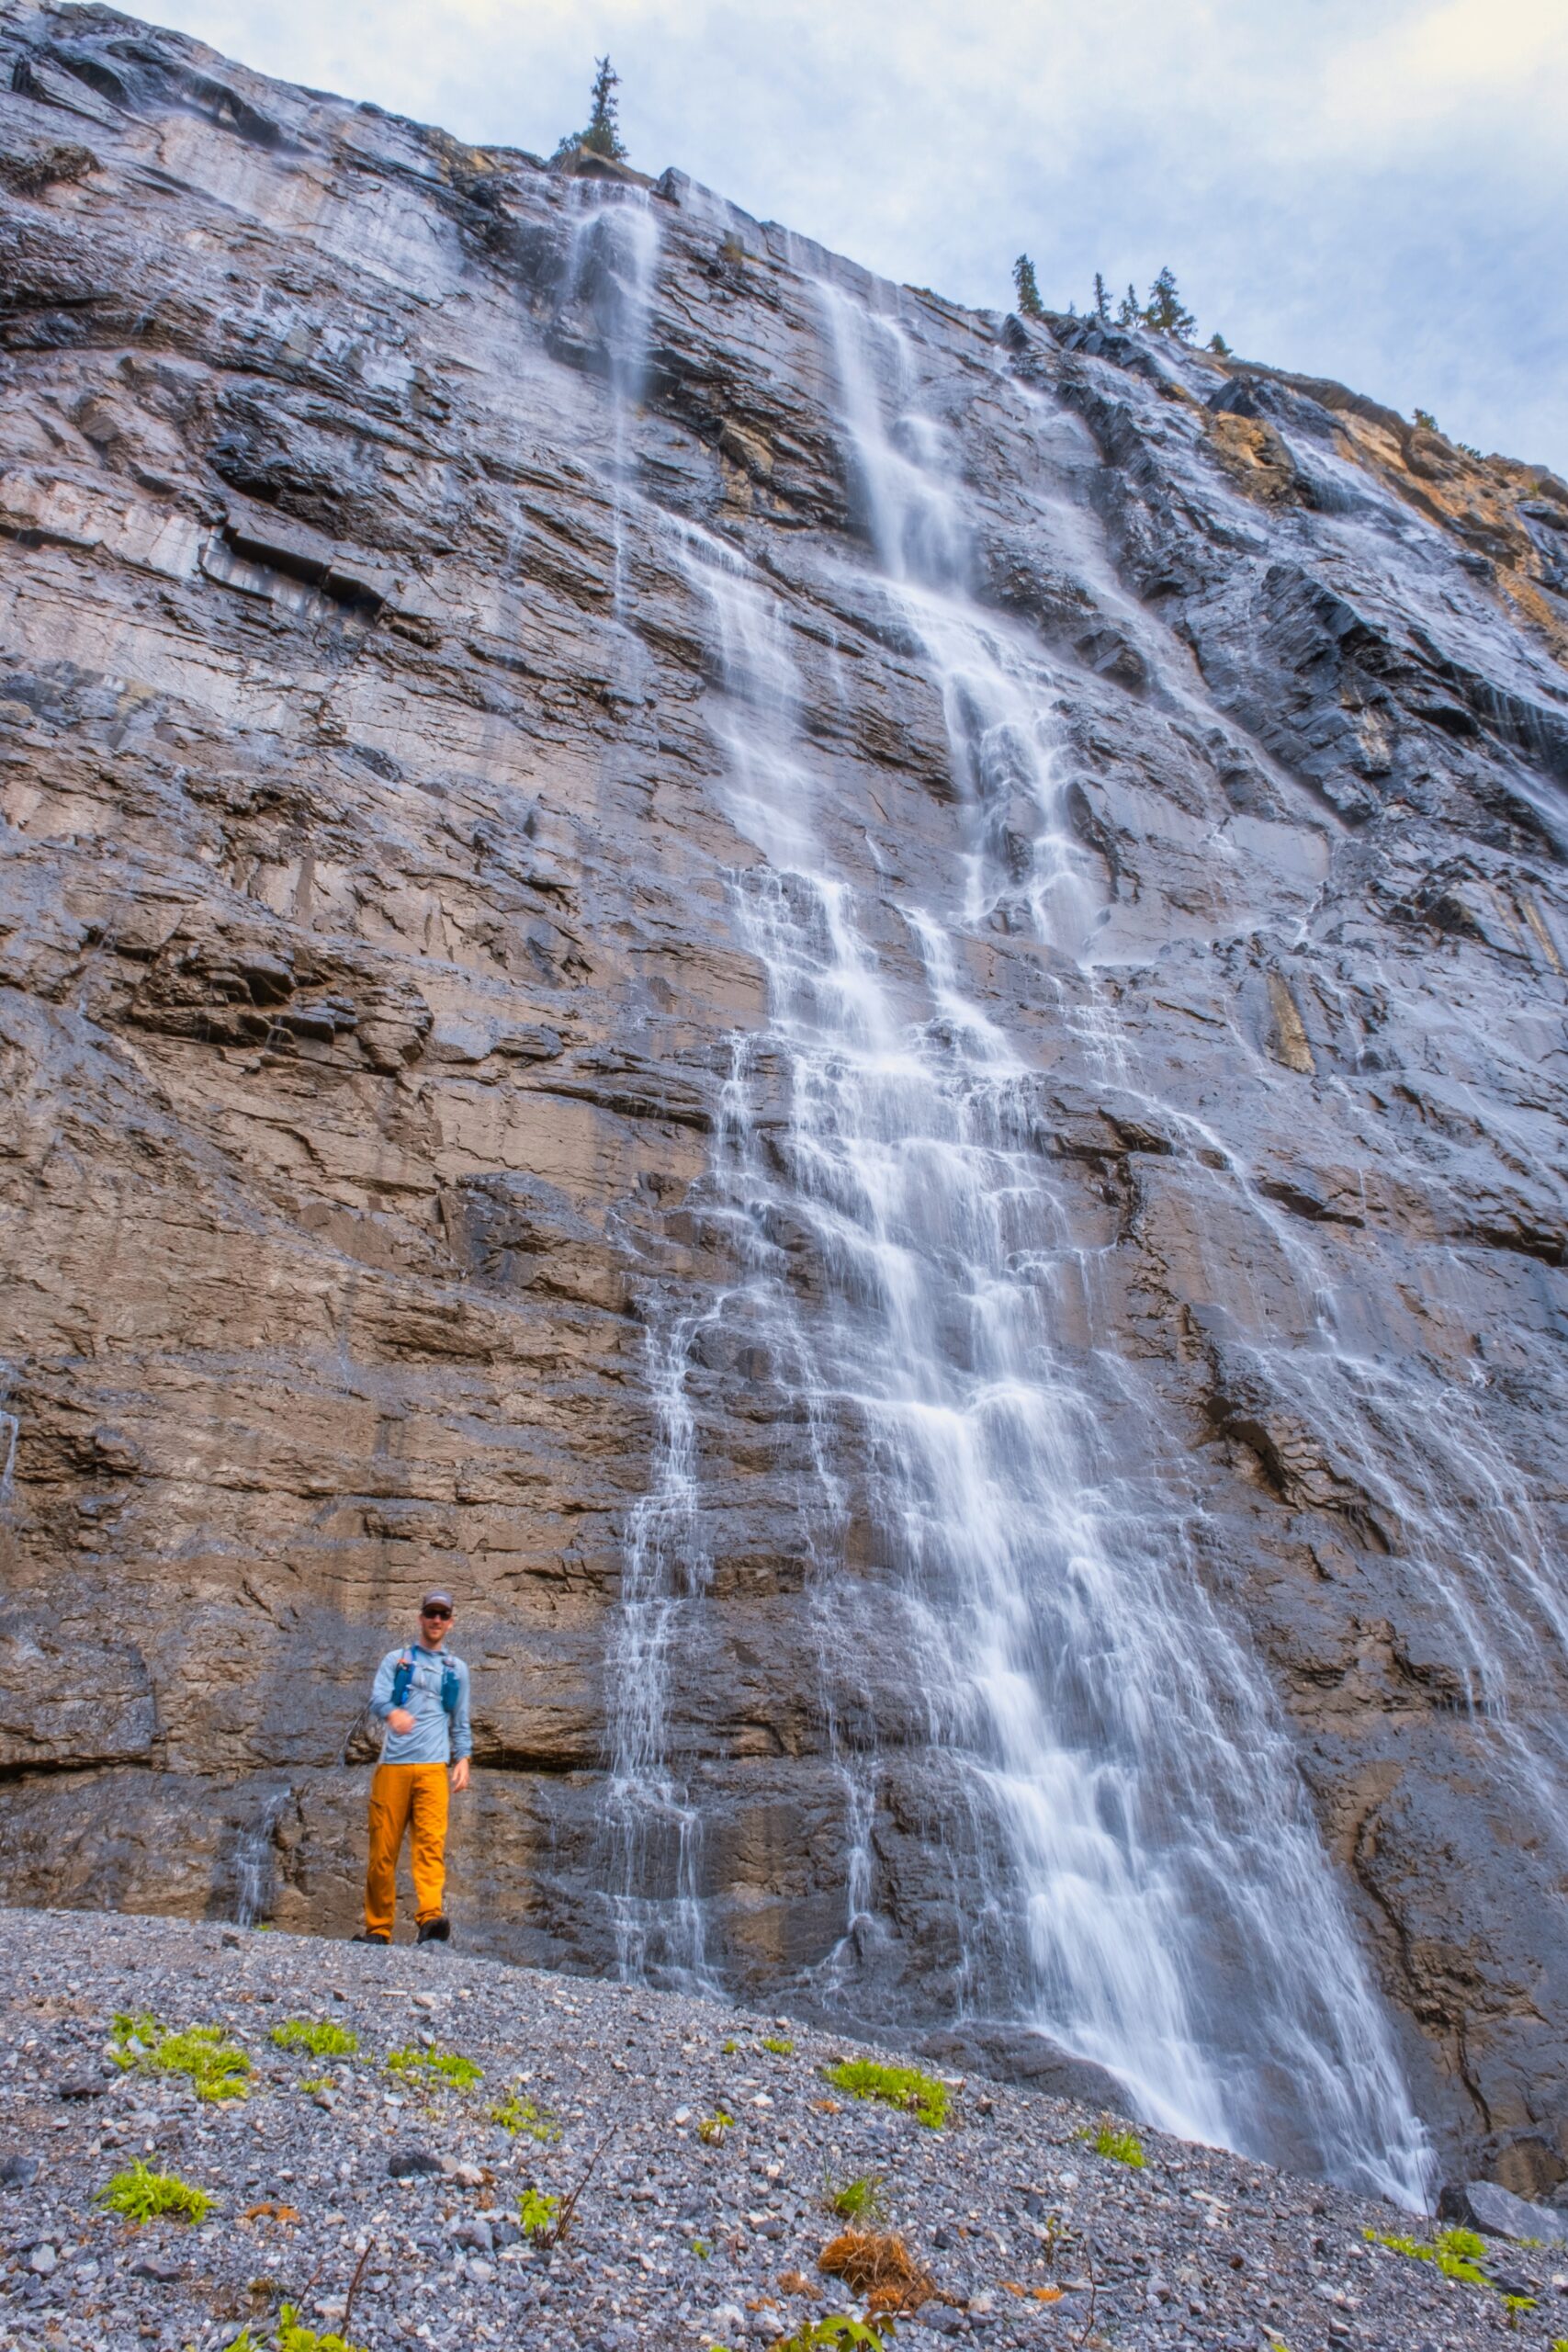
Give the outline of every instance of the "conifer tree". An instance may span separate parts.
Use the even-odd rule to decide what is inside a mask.
[[[1162,268],[1150,289],[1149,300],[1143,314],[1145,323],[1157,331],[1170,334],[1184,342],[1190,341],[1196,327],[1196,318],[1181,302],[1173,273],[1168,266]]]
[[[563,137],[555,152],[558,160],[581,150],[613,162],[625,163],[628,153],[619,134],[616,93],[619,79],[607,55],[596,60],[589,123],[583,131]]]
[[[1138,303],[1134,287],[1130,282],[1118,311],[1117,323],[1123,327],[1136,327],[1144,322],[1143,314]]]
[[[1217,331],[1211,336],[1207,348],[1213,353],[1221,357],[1229,357],[1233,356],[1231,348],[1223,334]]]
[[[1016,291],[1018,309],[1021,315],[1032,318],[1042,318],[1044,313],[1032,261],[1026,254],[1021,254],[1013,265],[1012,275]]]
[[[1108,324],[1111,319],[1111,300],[1102,275],[1097,271],[1094,277],[1092,314],[1099,322]]]
[[[609,56],[597,59],[590,121],[581,143],[590,152],[612,161],[625,162],[627,152],[619,135],[615,92],[619,80],[612,66]]]

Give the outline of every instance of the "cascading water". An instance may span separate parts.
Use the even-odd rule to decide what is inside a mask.
[[[1059,1334],[1094,1317],[1096,1268],[1037,1149],[1034,1072],[964,989],[964,941],[1009,892],[1054,947],[1063,1026],[1087,1066],[1121,1066],[1113,1020],[1081,957],[1099,911],[1093,871],[1067,824],[1053,736],[1054,689],[1035,647],[968,597],[960,501],[935,428],[918,412],[905,334],[825,285],[819,294],[842,396],[842,428],[877,564],[869,582],[942,695],[964,841],[953,865],[896,910],[862,901],[832,855],[833,810],[801,723],[801,684],[775,591],[733,543],[665,516],[656,524],[705,608],[716,683],[707,700],[729,817],[760,856],[734,883],[737,930],[769,978],[768,1029],[738,1048],[713,1180],[741,1273],[705,1314],[755,1338],[804,1437],[802,1511],[814,1565],[807,1587],[850,1839],[847,1931],[815,1988],[846,1987],[879,1956],[872,1826],[892,1791],[951,1873],[953,2007],[1026,2020],[1121,2076],[1140,2110],[1169,2129],[1278,2155],[1418,2200],[1425,2145],[1265,1686],[1205,1594],[1184,1477],[1132,1365]],[[667,1753],[669,1661],[703,1609],[700,1476],[685,1379],[694,1330],[676,1320],[649,1347],[663,1440],[653,1487],[632,1518],[612,1680],[622,1869],[614,1903],[623,1965],[705,1979],[700,1807]],[[1026,873],[998,860],[998,807],[1033,808]]]

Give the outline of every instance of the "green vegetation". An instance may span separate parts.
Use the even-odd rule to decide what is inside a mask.
[[[560,2138],[560,2128],[554,2116],[547,2109],[540,2109],[533,2099],[513,2087],[502,2101],[489,2109],[489,2119],[515,2137],[520,2135],[547,2145]]]
[[[805,2323],[798,2331],[773,2346],[773,2352],[827,2352],[827,2348],[857,2346],[876,2347],[876,2352],[884,2352],[884,2338],[873,2326],[848,2314],[831,2314],[819,2321]],[[714,2352],[722,2352],[722,2347],[714,2347]]]
[[[728,2055],[735,2054],[739,2049],[739,2042],[733,2037],[724,2041],[721,2046],[721,2054]]]
[[[1143,313],[1137,299],[1135,288],[1130,281],[1117,312],[1117,323],[1123,327],[1136,327],[1144,323]]]
[[[705,2144],[720,2144],[727,2131],[733,2126],[734,2119],[721,2109],[697,2124],[698,2140]]]
[[[309,2095],[315,2096],[328,2090],[332,2087],[331,2076],[322,2076],[302,2077],[298,2086],[301,2091]]]
[[[519,2206],[519,2223],[525,2236],[535,2243],[547,2243],[553,2241],[558,2228],[560,2202],[558,2196],[543,2193],[529,2187],[522,2192]]]
[[[1488,2250],[1483,2237],[1472,2231],[1456,2227],[1440,2232],[1431,2244],[1404,2236],[1379,2234],[1369,2228],[1364,2233],[1368,2241],[1411,2259],[1435,2263],[1443,2277],[1475,2285],[1489,2286],[1493,2283],[1480,2266]]]
[[[1091,2141],[1095,2153],[1102,2157],[1136,2169],[1145,2167],[1146,2159],[1137,2134],[1129,2129],[1118,2129],[1107,2119],[1102,2119],[1094,2133],[1085,2132],[1082,2136]]]
[[[691,2251],[697,2259],[705,2261],[710,2258],[712,2251],[711,2243],[696,2237],[691,2243]]]
[[[783,2057],[788,2057],[794,2055],[795,2046],[793,2039],[772,2037],[762,2039],[760,2046],[764,2050],[773,2054]]]
[[[196,2026],[178,2032],[163,2030],[151,2013],[116,2013],[112,2022],[110,2057],[119,2068],[184,2075],[191,2083],[198,2099],[210,2102],[246,2098],[252,2062],[244,2052],[226,2041],[223,2028]]]
[[[1044,308],[1040,295],[1034,266],[1028,254],[1021,254],[1015,261],[1012,271],[1019,312],[1025,317],[1039,318],[1044,316]]]
[[[951,2096],[948,2085],[911,2068],[890,2066],[868,2060],[844,2061],[825,2070],[825,2078],[834,2088],[858,2099],[873,2099],[913,2114],[925,2128],[940,2131],[947,2120]]]
[[[171,2218],[192,2223],[202,2222],[215,2201],[211,2195],[172,2176],[153,2173],[139,2159],[130,2168],[116,2175],[96,2193],[95,2201],[138,2226],[159,2218]]]
[[[1161,268],[1150,289],[1148,300],[1143,313],[1144,323],[1156,331],[1169,334],[1183,342],[1190,342],[1196,328],[1196,318],[1182,303],[1173,272],[1168,266]]]
[[[303,2049],[318,2059],[353,2056],[358,2050],[357,2036],[351,2030],[329,2020],[311,2021],[293,2018],[272,2030],[270,2040],[282,2050]]]
[[[1413,412],[1414,422],[1417,426],[1437,435],[1440,430],[1432,413],[1417,407]]]
[[[829,2176],[824,2175],[825,2203],[837,2217],[848,2222],[856,2223],[878,2220],[884,2217],[886,2209],[882,2194],[882,2176],[856,2177],[835,2188]]]
[[[1100,324],[1110,324],[1112,316],[1109,291],[1101,274],[1097,271],[1094,277],[1093,293],[1090,314]]]
[[[276,2343],[276,2352],[364,2352],[364,2347],[348,2345],[343,2335],[333,2333],[316,2333],[300,2324],[294,2305],[285,2303],[279,2310]]]
[[[615,94],[620,81],[607,55],[596,60],[589,123],[582,132],[563,137],[555,153],[558,159],[581,149],[609,161],[625,163],[628,153],[618,130],[618,102]]]
[[[1217,356],[1227,358],[1233,356],[1232,350],[1223,334],[1216,331],[1210,338],[1207,348]]]
[[[388,2071],[409,2082],[443,2083],[455,2089],[466,2091],[475,2086],[482,2078],[482,2070],[476,2062],[456,2052],[444,2052],[433,2048],[412,2047],[389,2052],[386,2063]]]

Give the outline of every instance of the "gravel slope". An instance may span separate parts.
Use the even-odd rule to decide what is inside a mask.
[[[856,2302],[815,2266],[838,2225],[823,2206],[823,2177],[882,2176],[888,2216],[941,2290],[897,2335],[914,2352],[946,2338],[989,2346],[1186,2344],[1310,2352],[1362,2344],[1401,2351],[1494,2342],[1508,2324],[1502,2295],[1367,2243],[1364,2231],[1421,2233],[1409,2216],[1145,2131],[1142,2170],[1098,2156],[1082,2134],[1100,2120],[1086,2109],[974,2080],[955,2087],[952,2120],[940,2132],[875,2104],[830,2098],[819,2070],[847,2046],[795,2025],[695,2000],[403,1947],[386,1951],[210,1925],[73,1913],[0,1911],[0,2161],[38,2158],[36,2175],[0,2189],[0,2346],[220,2347],[250,2319],[259,2337],[285,2298],[317,2329],[339,2324],[352,2273],[368,2248],[348,2333],[368,2346],[680,2347],[763,2346]],[[203,2105],[184,2078],[107,2066],[114,2012],[152,2012],[164,2026],[222,2025],[254,2060],[247,2098]],[[203,2223],[129,2225],[96,2210],[93,2192],[134,2156],[211,2191],[217,2201]],[[1498,2248],[1492,2276],[1540,2296],[1517,2320],[1516,2344],[1544,2348],[1568,2329],[1568,2250]],[[524,2187],[567,2192],[601,2151],[565,2245],[541,2254],[510,2230]],[[424,2036],[479,2063],[484,2080],[468,2092],[409,2090],[384,2062]],[[329,2065],[275,2047],[270,2030],[286,2018],[333,2019],[358,2035],[358,2054]],[[509,2137],[488,2112],[514,2086],[559,2120],[558,2142]],[[388,2171],[394,2152],[419,2148],[449,2168],[400,2182]],[[695,2127],[720,2108],[738,2120],[716,2145]]]

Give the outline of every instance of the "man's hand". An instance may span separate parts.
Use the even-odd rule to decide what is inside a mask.
[[[415,1717],[412,1712],[405,1708],[394,1707],[389,1712],[387,1719],[389,1726],[394,1732],[400,1735],[412,1732],[415,1726]]]
[[[451,1769],[450,1782],[453,1792],[461,1792],[469,1786],[470,1762],[467,1757],[455,1761]]]

